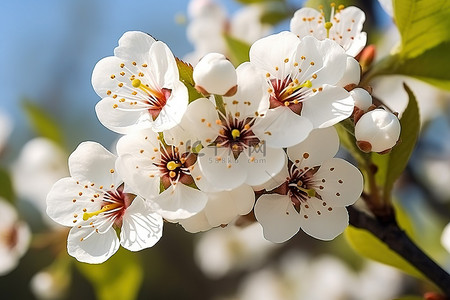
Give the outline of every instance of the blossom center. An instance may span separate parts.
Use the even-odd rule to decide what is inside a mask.
[[[154,120],[156,119],[161,111],[165,105],[172,92],[170,89],[163,88],[159,90],[152,89],[149,85],[143,84],[140,79],[135,78],[131,80],[132,87],[139,89],[147,95],[148,99],[147,98],[148,111]]]
[[[284,106],[288,107],[293,111],[298,114],[300,114],[302,107],[302,101],[305,97],[307,89],[311,88],[312,84],[310,80],[306,80],[305,82],[301,83],[297,79],[293,79],[289,76],[282,80],[280,79],[271,79],[270,82],[272,88],[269,89],[270,95],[270,108],[275,108],[279,106]]]
[[[193,179],[190,172],[190,167],[194,164],[196,160],[196,156],[194,154],[186,152],[187,153],[180,153],[178,148],[173,146],[167,147],[162,147],[160,161],[154,164],[159,168],[161,181],[164,187],[167,188],[171,185],[175,185],[179,180],[184,184],[189,184],[193,183]]]
[[[310,168],[306,167],[300,170],[295,164],[292,164],[289,171],[289,176],[286,180],[287,186],[287,194],[290,198],[293,205],[297,212],[300,212],[300,207],[302,203],[306,203],[309,198],[315,197],[321,199],[320,195],[316,191],[317,187],[318,187],[314,178],[314,174],[318,171],[319,167]]]

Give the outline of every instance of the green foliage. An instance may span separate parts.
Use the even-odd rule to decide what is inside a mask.
[[[400,140],[399,144],[393,147],[392,151],[388,154],[381,155],[376,153],[372,153],[372,160],[378,168],[376,176],[377,185],[383,188],[383,197],[386,203],[390,201],[391,191],[394,183],[402,173],[406,166],[414,148],[420,129],[420,120],[418,107],[416,99],[409,87],[404,83],[404,87],[408,95],[409,99],[408,105],[400,120],[401,128]]]
[[[136,299],[143,277],[142,265],[139,260],[137,254],[131,253],[124,249],[120,248],[117,253],[112,256],[109,260],[102,264],[97,265],[93,265],[81,263],[76,264],[81,273],[91,282],[95,290],[98,300],[105,300],[114,299],[129,300]]]
[[[267,2],[263,7],[264,11],[260,19],[261,23],[269,24],[271,25],[275,25],[288,18],[292,17],[293,12],[291,8],[287,6],[284,2],[274,1],[276,2]]]
[[[335,125],[335,127],[339,136],[340,142],[343,147],[357,160],[358,164],[362,167],[366,166],[366,165],[370,158],[370,155],[359,150],[356,144],[356,140],[354,134],[354,124],[352,120],[348,118]]]
[[[397,0],[393,1],[394,11],[394,18],[400,33],[402,39],[400,53],[402,57],[412,58],[421,54],[425,51],[434,47],[446,41],[450,41],[450,1],[430,0],[425,1],[419,0]]]
[[[12,203],[14,202],[15,196],[15,195],[10,175],[8,171],[2,168],[0,168],[0,197]]]
[[[424,300],[424,298],[420,296],[416,296],[412,295],[410,296],[403,296],[399,298],[393,299],[396,300]]]
[[[344,233],[345,237],[352,248],[359,254],[365,257],[397,268],[411,275],[422,279],[424,275],[413,266],[401,256],[392,250],[384,243],[367,230],[356,228],[352,226],[349,226]],[[410,236],[414,235],[412,223],[407,214],[397,205],[395,205],[396,217],[400,227]]]
[[[224,36],[228,50],[229,56],[229,58],[234,65],[236,67],[242,63],[248,61],[249,61],[249,55],[250,45],[247,43],[236,38],[235,38],[228,34],[224,34]]]
[[[193,66],[177,58],[176,61],[179,72],[179,78],[187,88],[188,90],[189,98],[189,102],[191,102],[197,99],[202,97],[202,96],[195,88],[195,83],[193,79]]]
[[[23,99],[22,106],[31,124],[31,126],[37,135],[47,138],[57,143],[58,145],[63,146],[64,144],[63,135],[61,131],[60,132],[60,127],[50,114],[49,114],[39,106],[31,101],[26,99]]]

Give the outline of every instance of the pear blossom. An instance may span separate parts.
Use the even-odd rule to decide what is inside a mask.
[[[54,184],[47,197],[47,213],[53,220],[62,225],[71,227],[68,238],[68,253],[79,261],[96,264],[104,262],[118,250],[119,244],[131,251],[138,251],[152,246],[161,238],[163,222],[161,216],[155,212],[151,206],[146,204],[144,199],[129,192],[115,168],[116,156],[97,143],[93,142],[82,142],[69,157],[69,168],[71,177],[62,178]],[[120,243],[117,235],[116,229],[120,230]]]
[[[249,63],[245,63],[236,68],[238,87],[237,93],[231,97],[223,97],[223,108],[221,109],[209,99],[204,98],[198,99],[191,103],[180,125],[184,128],[184,136],[188,135],[195,136],[201,143],[203,147],[198,153],[197,163],[201,173],[194,178],[200,188],[203,180],[207,185],[214,185],[217,190],[231,190],[245,184],[252,186],[258,186],[268,181],[282,169],[286,160],[284,151],[280,148],[273,148],[265,144],[265,134],[256,134],[256,131],[264,133],[265,123],[260,123],[269,106],[268,95],[265,85],[265,76]],[[171,133],[175,141],[180,140],[181,134]],[[215,98],[219,103],[221,99]]]
[[[296,11],[290,22],[290,30],[301,38],[311,35],[320,40],[331,39],[340,44],[345,50],[348,55],[355,56],[365,47],[367,39],[367,34],[362,32],[363,24],[365,20],[365,15],[362,10],[354,6],[345,7],[341,5],[336,9],[332,3],[330,19],[326,19],[322,10],[320,12],[312,8],[302,8]]]
[[[300,40],[296,35],[290,32],[283,32],[255,41],[250,50],[250,63],[260,69],[266,74],[266,87],[270,95],[270,107],[264,118],[260,120],[260,126],[254,132],[263,136],[268,146],[275,147],[288,147],[297,144],[306,138],[313,128],[324,128],[335,124],[351,115],[354,107],[354,102],[350,95],[343,87],[335,86],[344,74],[347,63],[347,56],[342,48],[336,43],[328,39],[321,41],[311,36],[307,36]]]
[[[172,127],[179,123],[188,103],[188,96],[187,89],[179,79],[179,74],[175,58],[167,45],[142,32],[132,31],[125,33],[119,40],[119,46],[114,49],[114,56],[104,58],[97,63],[92,73],[92,84],[95,91],[102,99],[96,106],[96,113],[101,123],[109,129],[118,133],[127,133],[134,129],[151,128],[158,132]]]
[[[350,93],[355,102],[355,107],[363,111],[367,111],[368,109],[372,104],[372,97],[367,90],[366,90],[362,88],[356,88],[352,90],[351,89]]]
[[[348,214],[345,206],[351,205],[359,198],[363,188],[363,178],[358,169],[351,164],[340,158],[333,158],[339,147],[339,140],[334,127],[313,130],[307,139],[301,143],[287,149],[287,154],[290,160],[288,166],[285,170],[286,178],[273,193],[263,195],[257,200],[254,210],[256,218],[263,228],[265,238],[273,242],[284,242],[296,234],[300,228],[309,235],[322,240],[330,240],[341,234],[348,224]]]
[[[355,126],[355,136],[358,146],[362,151],[369,152],[382,152],[390,149],[395,146],[399,138],[401,130],[401,126],[397,116],[383,109],[376,109],[363,114]]]
[[[117,164],[118,169],[124,179],[125,183],[131,187],[140,195],[146,199],[151,200],[155,207],[162,216],[169,220],[185,219],[192,216],[200,211],[205,207],[207,200],[206,194],[192,186],[194,180],[190,172],[196,160],[196,155],[185,147],[177,147],[173,145],[164,145],[153,131],[147,129],[123,136],[117,143],[117,151],[119,156]],[[165,189],[160,193],[161,187]]]
[[[0,275],[5,275],[14,269],[18,264],[19,260],[25,253],[28,249],[31,234],[28,225],[19,219],[17,212],[5,199],[0,198]]]

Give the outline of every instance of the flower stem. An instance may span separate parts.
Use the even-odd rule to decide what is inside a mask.
[[[226,116],[225,106],[223,101],[223,97],[219,95],[214,95],[217,110],[218,110],[224,115],[222,116]]]
[[[418,270],[441,289],[448,299],[450,299],[450,275],[418,247],[398,225],[394,218],[387,220],[376,219],[357,209],[351,206],[348,209],[350,220],[350,225],[359,228],[366,229],[383,242],[392,250],[397,253],[410,263]]]

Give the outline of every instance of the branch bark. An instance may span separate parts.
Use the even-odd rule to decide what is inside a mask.
[[[350,220],[350,225],[359,228],[368,230],[370,232],[386,244],[389,248],[397,253],[410,263],[424,275],[439,287],[449,300],[450,298],[450,275],[444,270],[417,246],[398,225],[394,218],[387,221],[376,219],[361,211],[351,206],[348,209]]]

